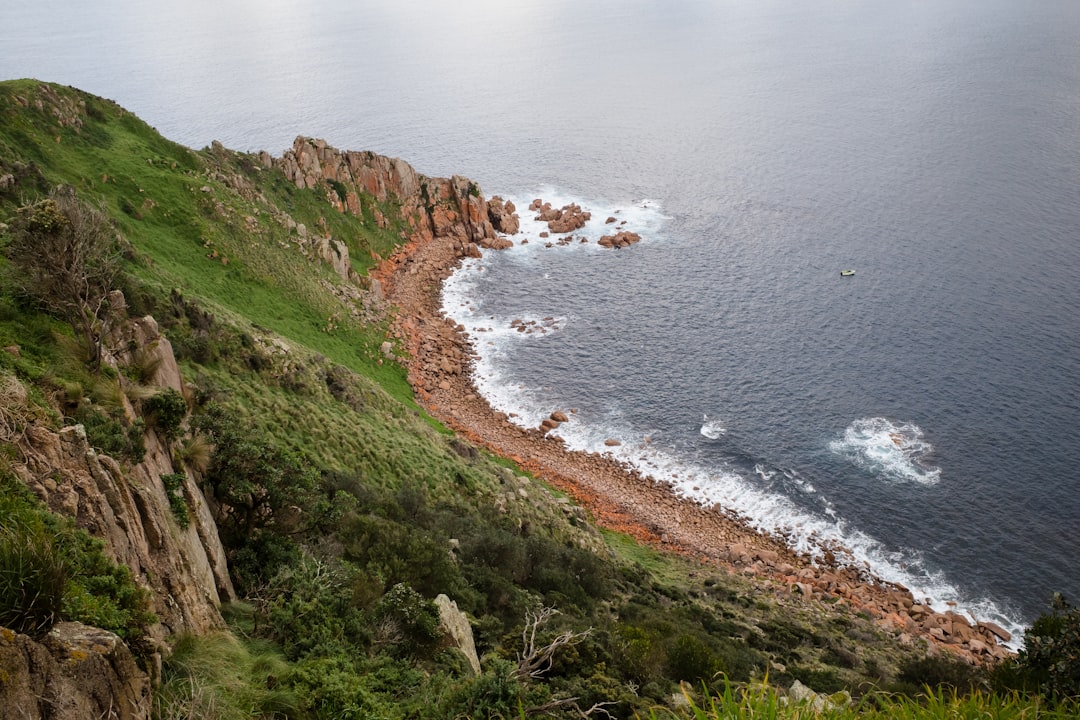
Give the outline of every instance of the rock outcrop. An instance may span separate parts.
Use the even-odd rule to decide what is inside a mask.
[[[572,232],[584,226],[591,218],[591,213],[582,209],[579,205],[573,203],[557,209],[552,207],[550,203],[535,199],[530,205],[530,209],[537,212],[536,219],[547,223],[549,230],[554,233],[560,234]]]
[[[108,718],[114,720],[148,720],[151,715],[150,691],[151,679],[138,666],[125,644],[115,634],[78,623],[67,622],[58,624],[39,642],[5,628],[0,628],[0,685],[3,701],[0,705],[0,720],[68,720],[72,718]]]
[[[372,214],[378,219],[385,208],[396,207],[405,226],[405,234],[411,238],[455,237],[482,247],[499,248],[508,246],[510,242],[498,235],[492,218],[505,233],[517,232],[511,203],[509,210],[500,200],[493,209],[474,182],[464,177],[432,178],[419,174],[405,161],[379,155],[373,152],[339,151],[322,140],[298,137],[291,148],[273,163],[295,187],[323,190],[328,203],[341,212],[363,217],[364,203],[373,203]]]
[[[77,525],[105,542],[106,553],[115,561],[129,567],[137,581],[152,591],[152,609],[161,623],[150,631],[159,640],[177,631],[204,633],[224,626],[218,610],[221,601],[235,598],[217,528],[201,492],[190,473],[174,463],[171,447],[155,430],[148,429],[143,438],[146,449],[143,461],[126,468],[113,458],[99,453],[90,446],[83,425],[72,425],[56,431],[39,422],[28,424],[18,442],[22,461],[11,468],[54,512],[73,518]],[[113,322],[104,353],[105,362],[121,366],[137,361],[150,371],[145,379],[150,388],[183,391],[180,374],[168,340],[161,335],[153,317]],[[189,524],[182,528],[174,516],[161,476],[169,474],[183,476],[181,490],[189,510]],[[123,298],[117,292],[110,298],[115,318],[123,315]],[[126,397],[122,398],[131,419],[135,412]],[[5,393],[8,402],[18,401],[19,393]]]
[[[488,216],[493,226],[498,232],[509,235],[516,234],[520,228],[520,221],[513,202],[505,201],[499,196],[493,196],[488,202]]]
[[[600,246],[616,249],[620,249],[640,241],[640,235],[629,231],[621,231],[613,235],[606,235],[601,237],[598,242]]]
[[[466,615],[458,609],[457,604],[444,594],[440,594],[435,598],[434,602],[438,609],[440,620],[440,627],[451,643],[456,648],[464,655],[474,675],[478,675],[482,672],[475,646],[472,628]]]

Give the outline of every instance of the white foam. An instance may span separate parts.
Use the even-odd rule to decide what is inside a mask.
[[[714,440],[718,439],[728,431],[720,420],[716,418],[710,419],[706,413],[703,417],[703,423],[699,431],[702,436]]]
[[[518,233],[508,238],[515,244],[505,252],[511,261],[526,263],[536,261],[543,251],[612,252],[597,244],[600,238],[624,230],[640,234],[642,243],[653,242],[661,238],[663,225],[670,218],[662,213],[662,203],[653,199],[642,199],[617,202],[576,198],[550,186],[543,186],[534,193],[503,195],[504,199],[514,202],[520,221]],[[540,199],[558,209],[574,203],[592,215],[582,228],[566,234],[551,233],[546,222],[535,219],[537,212],[528,210],[533,199]],[[560,245],[559,240],[572,237],[569,243]],[[614,222],[608,223],[608,218],[615,218]],[[547,233],[547,237],[541,237],[541,233]]]
[[[918,600],[928,599],[935,610],[965,612],[976,619],[993,621],[1013,633],[1013,648],[1017,647],[1024,627],[989,599],[969,597],[940,573],[929,570],[918,552],[910,548],[892,549],[840,518],[828,501],[816,495],[821,513],[804,509],[782,493],[764,489],[775,473],[758,464],[754,479],[745,478],[735,471],[688,462],[676,448],[665,446],[662,429],[636,432],[617,409],[593,416],[583,409],[555,431],[571,450],[607,454],[658,480],[669,482],[678,494],[707,506],[718,506],[757,530],[781,537],[795,550],[820,560],[828,549],[842,562],[861,568],[882,580],[905,585]],[[524,387],[508,376],[503,359],[521,342],[540,342],[570,323],[573,318],[555,317],[545,333],[520,333],[512,320],[544,324],[544,318],[521,315],[511,318],[492,316],[476,293],[476,283],[493,260],[492,252],[482,258],[465,260],[443,286],[443,307],[448,316],[465,327],[475,349],[474,384],[492,407],[523,427],[535,427],[559,405],[544,389]],[[510,195],[521,217],[522,234],[513,236],[514,247],[499,252],[502,261],[542,265],[543,252],[612,252],[595,244],[599,236],[613,231],[604,221],[609,215],[627,220],[626,228],[642,234],[642,242],[662,236],[663,217],[655,200],[619,205],[587,202],[547,188],[533,195],[559,207],[574,202],[593,213],[592,221],[574,234],[590,238],[590,242],[546,248],[540,234],[547,225],[533,219],[527,207],[532,198]],[[939,480],[940,469],[924,465],[932,448],[916,425],[872,418],[853,422],[842,438],[829,445],[833,451],[888,478],[931,484]],[[717,419],[704,418],[700,431],[702,436],[717,439],[728,429]],[[805,494],[815,494],[814,486],[786,469],[783,475]],[[604,441],[618,439],[620,446],[610,447]]]
[[[925,485],[934,485],[940,481],[941,469],[930,465],[925,460],[933,451],[932,445],[924,439],[923,430],[913,423],[896,422],[880,417],[857,419],[845,429],[843,437],[830,443],[829,449],[858,466],[867,469],[885,479],[896,481],[910,481]]]

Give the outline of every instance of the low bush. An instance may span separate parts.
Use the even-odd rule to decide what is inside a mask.
[[[127,427],[119,420],[111,416],[98,407],[83,405],[76,412],[75,419],[84,426],[89,444],[96,449],[115,458],[126,459],[136,463],[141,462],[145,457],[145,446],[143,438],[144,425],[140,420]]]
[[[185,475],[181,473],[169,473],[160,476],[166,492],[172,513],[178,524],[182,529],[186,529],[190,522],[190,515],[188,505],[183,490],[183,484],[186,479]]]
[[[1061,594],[1055,594],[1051,600],[1050,611],[1039,616],[1025,632],[1023,647],[1015,657],[1003,663],[995,671],[992,679],[996,688],[1041,694],[1052,703],[1060,703],[1070,700],[1074,702],[1080,701],[1080,608],[1073,608]]]
[[[128,568],[116,564],[105,556],[102,542],[75,528],[71,521],[52,514],[16,479],[8,473],[0,472],[0,625],[32,635],[41,635],[59,620],[76,620],[114,632],[129,642],[136,642],[144,636],[147,626],[156,620],[148,608],[147,592],[135,583]]]
[[[181,394],[172,388],[167,388],[143,401],[143,408],[148,424],[162,434],[169,443],[181,435],[181,427],[188,410],[187,403]]]

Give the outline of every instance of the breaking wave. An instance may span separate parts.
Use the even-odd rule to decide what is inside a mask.
[[[699,431],[702,436],[714,440],[718,439],[728,431],[720,420],[715,418],[710,419],[707,414],[703,416],[703,423]]]
[[[744,470],[735,465],[720,467],[698,461],[660,428],[636,429],[619,408],[600,412],[578,409],[556,432],[570,450],[607,454],[658,480],[669,483],[676,493],[707,506],[718,506],[757,530],[777,536],[798,552],[820,559],[828,549],[838,560],[865,570],[883,580],[904,585],[919,599],[942,611],[950,609],[999,624],[1019,638],[1024,626],[989,599],[969,596],[928,563],[916,548],[891,548],[841,517],[809,481],[796,473],[754,461]],[[525,385],[514,379],[505,362],[522,343],[544,342],[574,323],[575,318],[564,316],[540,317],[523,311],[508,317],[486,306],[483,290],[493,263],[506,263],[545,278],[550,269],[543,261],[544,252],[613,252],[598,246],[594,241],[611,230],[610,216],[626,220],[625,228],[641,234],[643,243],[662,238],[665,218],[656,200],[618,204],[589,202],[546,189],[536,194],[556,207],[575,202],[592,213],[592,220],[573,234],[578,240],[562,244],[539,235],[548,229],[528,211],[529,197],[504,194],[518,207],[522,232],[511,237],[515,246],[480,258],[467,258],[443,286],[443,312],[465,328],[474,346],[473,376],[476,387],[492,407],[523,428],[535,427],[561,404],[552,398],[552,389]],[[927,463],[933,449],[917,425],[877,417],[854,421],[828,449],[857,465],[894,481],[910,481],[931,485],[939,481],[940,469]],[[720,419],[704,415],[697,432],[701,437],[717,441],[730,430]],[[815,510],[794,499],[797,495],[816,506]],[[618,447],[607,443],[618,439]]]
[[[829,443],[829,450],[858,466],[892,481],[905,482],[914,482],[924,485],[934,485],[940,481],[941,470],[927,462],[933,451],[933,446],[925,440],[923,430],[913,423],[898,423],[882,417],[857,419],[846,428],[842,437]]]

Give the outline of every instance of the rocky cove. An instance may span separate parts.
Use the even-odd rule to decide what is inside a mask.
[[[495,412],[473,386],[470,373],[474,352],[463,329],[442,313],[440,287],[462,259],[508,247],[518,226],[514,206],[495,196],[490,202],[477,193],[459,213],[459,222],[445,216],[438,232],[421,231],[372,273],[397,311],[394,332],[407,351],[404,358],[414,390],[427,410],[469,440],[515,462],[585,506],[601,525],[629,533],[641,541],[717,564],[735,572],[755,577],[775,594],[794,602],[808,602],[850,608],[850,612],[866,614],[907,645],[919,638],[974,663],[989,663],[1009,655],[1010,633],[992,622],[980,621],[950,610],[939,612],[901,586],[880,581],[864,568],[812,564],[808,558],[792,552],[780,539],[755,532],[720,507],[706,507],[676,495],[669,487],[606,456],[568,451],[554,430],[567,419],[563,409],[555,409],[539,428],[522,428],[502,413]],[[538,198],[528,208],[547,223],[554,243],[572,242],[572,235],[590,216],[575,204],[558,209]],[[600,239],[600,245],[618,250],[641,240],[638,234],[623,230]],[[341,164],[338,153],[328,151],[327,174],[335,177]],[[544,331],[544,327],[517,323],[518,332]],[[313,173],[296,182],[318,182],[319,170],[309,166]],[[298,144],[297,153],[312,155]]]

